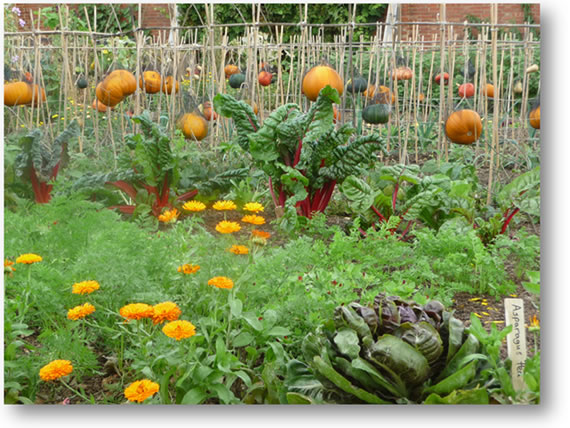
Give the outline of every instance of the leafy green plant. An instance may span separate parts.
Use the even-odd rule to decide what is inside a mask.
[[[338,403],[364,403],[379,404],[404,403],[443,400],[451,400],[450,394],[454,394],[453,402],[488,403],[487,391],[480,387],[476,376],[479,362],[475,360],[465,361],[479,350],[479,343],[475,336],[466,333],[463,323],[444,310],[444,306],[440,302],[432,301],[424,305],[404,301],[399,298],[381,293],[375,297],[372,305],[365,306],[354,302],[346,306],[338,306],[335,310],[333,319],[326,322],[318,329],[316,334],[310,333],[303,339],[302,352],[307,365],[297,359],[289,362],[286,383],[290,391],[296,392],[325,401],[333,400]]]
[[[36,203],[48,203],[51,198],[51,192],[53,185],[49,182],[56,179],[60,168],[66,161],[66,155],[67,145],[71,139],[79,135],[79,124],[74,120],[70,124],[63,132],[52,140],[47,130],[34,129],[19,139],[21,150],[15,160],[15,169],[16,175],[31,182]]]
[[[263,126],[260,125],[251,107],[242,101],[238,101],[229,95],[219,94],[214,98],[215,109],[223,116],[234,118],[237,129],[237,141],[244,150],[250,153],[255,164],[269,176],[269,189],[276,207],[285,208],[289,215],[296,213],[310,219],[314,212],[323,212],[327,206],[337,183],[342,183],[349,175],[362,172],[362,164],[369,161],[372,153],[377,150],[385,150],[380,136],[375,134],[348,141],[355,130],[349,125],[344,125],[336,130],[333,124],[333,102],[340,103],[337,90],[326,86],[305,114],[296,104],[289,104],[279,107],[265,119]]]

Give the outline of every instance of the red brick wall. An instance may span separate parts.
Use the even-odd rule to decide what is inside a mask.
[[[169,13],[167,4],[156,4],[146,3],[142,5],[142,27],[166,27],[170,26]],[[33,14],[34,24],[37,29],[37,16],[34,12],[40,9],[48,7],[55,7],[57,4],[16,4],[15,6],[19,8],[21,12],[21,17],[27,24],[21,29],[28,32],[31,28],[30,10]],[[77,4],[69,4],[70,10],[76,10],[78,6]],[[134,18],[136,24],[138,21],[138,11],[135,7],[135,14]],[[41,29],[45,29],[42,25]]]
[[[472,15],[484,21],[490,22],[490,4],[475,4],[463,3],[459,4],[446,4],[446,22],[465,22],[467,15]],[[417,4],[400,4],[400,16],[402,22],[439,22],[438,15],[440,12],[440,4]],[[524,12],[521,4],[498,4],[498,22],[505,24],[517,23],[522,24],[524,20]],[[419,27],[420,36],[424,36],[426,40],[431,40],[435,34],[439,38],[440,27],[436,26],[432,26],[425,25]],[[540,24],[540,4],[531,4],[531,13],[536,24]],[[412,25],[408,26],[402,26],[402,39],[405,40],[411,36],[412,30]],[[459,27],[457,31],[462,31]],[[521,27],[518,31],[522,31]]]

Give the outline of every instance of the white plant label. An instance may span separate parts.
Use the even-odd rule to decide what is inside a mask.
[[[514,389],[518,391],[525,389],[524,377],[523,379],[525,363],[527,356],[526,333],[524,311],[524,303],[522,299],[509,298],[504,300],[505,308],[505,316],[506,326],[513,325],[512,331],[507,336],[507,349],[509,358],[512,362],[511,373],[513,385]]]

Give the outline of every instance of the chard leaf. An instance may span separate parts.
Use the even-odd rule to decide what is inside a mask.
[[[375,196],[370,186],[363,180],[350,174],[344,181],[340,187],[341,191],[348,199],[350,208],[358,213],[362,213],[370,209],[373,204]]]
[[[233,118],[237,129],[237,135],[236,140],[242,149],[249,152],[249,142],[248,135],[257,132],[260,127],[257,117],[250,106],[243,101],[239,101],[229,95],[219,93],[214,98],[214,110],[223,117]]]

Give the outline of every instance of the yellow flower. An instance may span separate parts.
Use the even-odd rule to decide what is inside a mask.
[[[152,318],[154,313],[153,307],[147,304],[141,303],[133,303],[123,306],[119,311],[120,315],[125,318],[138,320],[142,318]]]
[[[200,268],[200,266],[199,265],[185,264],[183,265],[178,267],[177,271],[186,274],[193,274],[197,272]]]
[[[173,210],[165,210],[162,214],[158,216],[158,220],[165,223],[171,223],[176,222],[177,219],[179,215],[179,213],[176,208],[171,209]]]
[[[242,218],[242,222],[248,223],[256,225],[260,225],[265,224],[265,220],[263,217],[255,215],[247,215]]]
[[[28,264],[32,264],[36,262],[40,262],[43,260],[41,256],[31,253],[26,253],[28,254],[24,254],[20,255],[16,260],[16,263]]]
[[[217,201],[213,206],[214,209],[219,211],[226,210],[234,210],[237,208],[236,204],[232,201],[223,200],[221,201]]]
[[[230,278],[219,276],[220,277],[215,277],[211,278],[208,282],[208,285],[217,287],[218,288],[229,289],[233,288],[234,283],[233,282]]]
[[[243,208],[244,210],[255,213],[262,212],[264,211],[264,209],[263,205],[257,202],[252,202],[245,204],[245,206]]]
[[[268,239],[271,235],[270,233],[264,231],[258,230],[253,230],[252,232],[252,236],[253,235],[260,238]]]
[[[95,307],[92,304],[88,303],[83,304],[85,305],[80,305],[73,308],[69,310],[67,315],[68,319],[73,320],[77,320],[83,318],[92,313],[95,311]]]
[[[182,208],[187,211],[195,212],[199,212],[205,210],[207,206],[203,203],[199,201],[196,201],[192,200],[194,201],[189,201],[184,204]]]
[[[219,232],[224,234],[236,232],[240,230],[242,228],[241,227],[237,222],[225,221],[226,220],[222,221],[217,224],[215,229]]]
[[[196,334],[195,326],[191,322],[184,320],[178,320],[167,323],[162,330],[165,335],[178,341],[182,339],[191,337]]]
[[[154,305],[153,310],[153,315],[152,319],[154,324],[158,324],[163,322],[167,320],[170,321],[174,321],[178,319],[181,314],[181,311],[177,305],[173,302],[168,301]]]
[[[50,117],[53,119],[54,119],[60,116],[57,114],[55,114]]]
[[[158,384],[147,379],[142,380],[133,382],[125,389],[124,394],[127,399],[132,402],[136,401],[140,403],[144,401],[158,392],[160,388]]]
[[[40,378],[45,381],[55,380],[61,377],[69,375],[72,371],[73,367],[70,361],[66,360],[54,360],[40,369],[39,374]]]
[[[237,255],[244,255],[249,253],[249,252],[248,248],[242,245],[232,245],[232,247],[228,250],[231,252]]]
[[[75,294],[89,294],[96,290],[97,290],[101,287],[100,286],[98,282],[93,280],[89,280],[73,284],[72,289],[72,293]]]

